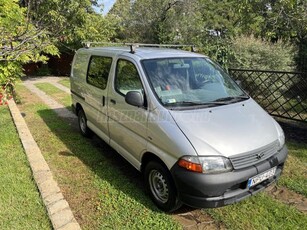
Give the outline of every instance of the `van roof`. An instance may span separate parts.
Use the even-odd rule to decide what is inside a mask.
[[[92,52],[96,54],[101,52],[102,54],[105,53],[111,53],[115,55],[117,55],[126,54],[131,57],[136,56],[140,59],[153,59],[157,58],[176,57],[205,57],[205,56],[194,52],[190,52],[179,49],[160,48],[142,47],[137,47],[135,51],[136,52],[132,54],[129,47],[92,47],[88,48],[82,48],[77,52],[91,53],[93,53]]]

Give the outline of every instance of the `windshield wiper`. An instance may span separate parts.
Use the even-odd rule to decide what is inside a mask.
[[[241,100],[247,99],[250,97],[246,95],[241,95],[239,96],[232,96],[220,98],[213,101],[214,102],[225,102],[229,101],[228,102],[236,100],[236,101]]]
[[[206,102],[184,101],[179,101],[171,103],[167,103],[164,105],[169,106],[207,106],[222,105],[226,105],[236,101],[239,101],[244,100],[249,98],[249,96],[245,95],[242,95],[238,96],[232,96],[217,99],[213,101]]]
[[[187,106],[198,106],[215,105],[225,105],[228,103],[216,101],[212,102],[201,102],[185,101],[180,101],[178,102],[172,103],[168,103],[167,106],[178,106],[182,105]]]

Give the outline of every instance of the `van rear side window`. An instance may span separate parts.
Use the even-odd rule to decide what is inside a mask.
[[[87,78],[87,82],[92,85],[101,89],[105,89],[107,85],[108,78],[112,62],[112,58],[108,57],[96,56],[92,56],[89,64]]]

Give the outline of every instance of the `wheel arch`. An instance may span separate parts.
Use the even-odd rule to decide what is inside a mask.
[[[175,182],[173,176],[171,172],[163,161],[156,155],[150,152],[146,152],[143,156],[142,158],[141,169],[142,174],[143,174],[146,187],[147,191],[150,195],[153,201],[158,207],[164,211],[169,212],[171,212],[178,209],[182,204],[179,197],[179,193]],[[154,194],[156,194],[152,189],[149,182],[148,178],[150,170],[148,170],[147,166],[147,164],[149,168],[153,166],[148,165],[149,162],[155,162],[163,168],[166,174],[163,174],[168,178],[167,180],[169,183],[169,191],[171,195],[169,197],[167,202],[168,204],[164,203],[162,204]],[[161,173],[164,171],[160,171]]]
[[[76,103],[76,113],[78,116],[78,112],[81,110],[83,110],[83,108],[81,104],[80,103]]]
[[[142,157],[141,164],[141,171],[143,174],[146,166],[150,161],[154,161],[158,162],[163,166],[169,171],[168,167],[167,166],[160,157],[159,157],[155,154],[151,152],[145,152]]]

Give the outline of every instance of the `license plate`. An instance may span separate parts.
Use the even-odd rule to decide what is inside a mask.
[[[249,188],[258,184],[274,176],[276,171],[276,167],[273,168],[268,170],[249,179],[248,182],[248,188]]]

